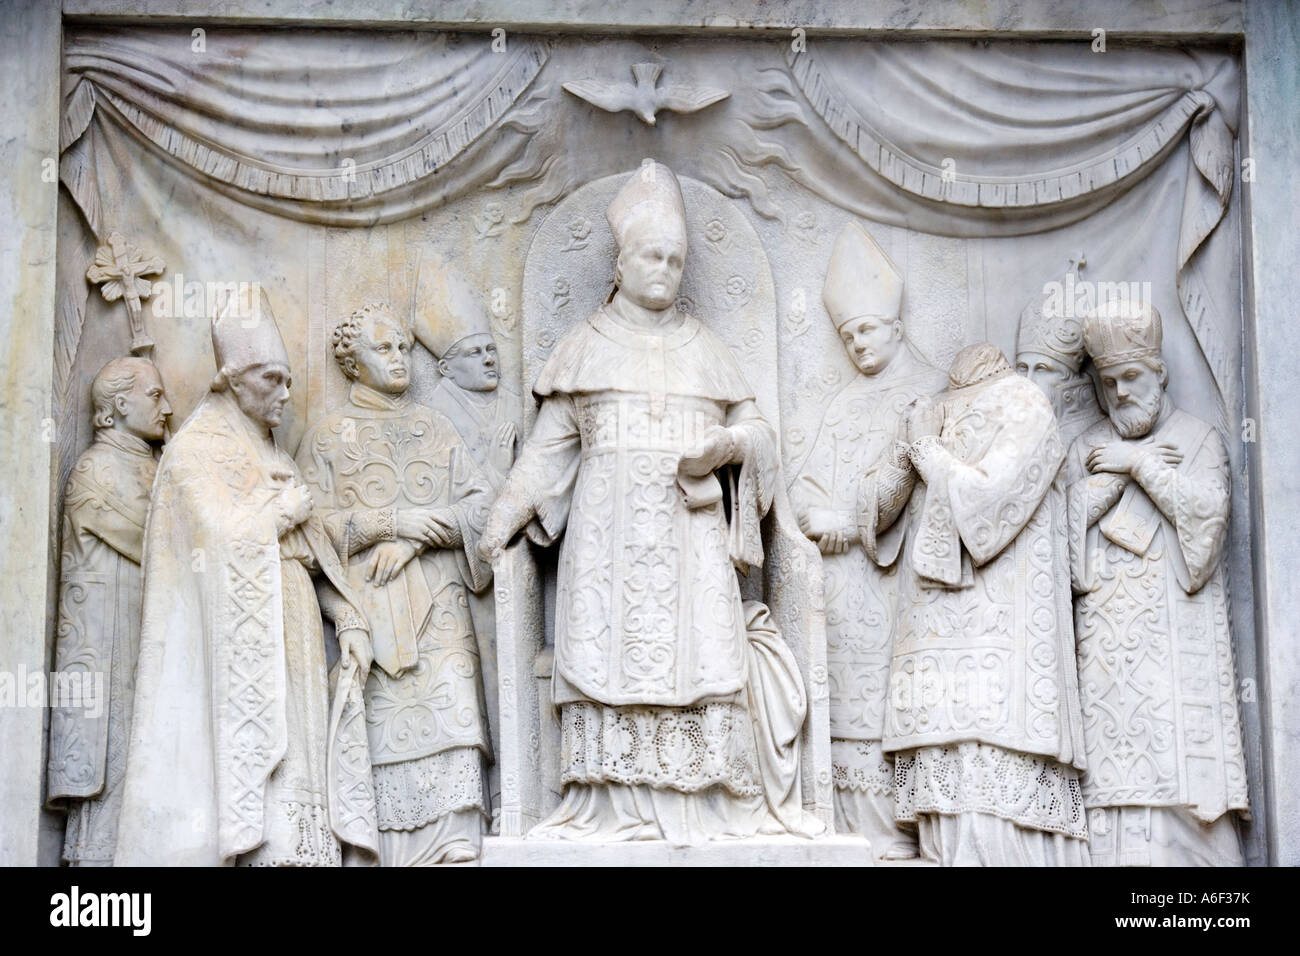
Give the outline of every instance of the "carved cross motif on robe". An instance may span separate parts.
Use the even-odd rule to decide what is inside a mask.
[[[163,260],[155,255],[146,259],[138,248],[128,244],[122,233],[114,232],[109,236],[108,241],[97,248],[93,265],[87,270],[87,280],[100,286],[100,291],[106,301],[113,302],[120,298],[125,300],[132,337],[130,349],[133,354],[148,356],[152,351],[154,343],[148,334],[144,324],[142,303],[152,295],[153,283],[145,277],[159,275],[166,269]]]

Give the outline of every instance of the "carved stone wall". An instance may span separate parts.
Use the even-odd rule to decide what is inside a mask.
[[[1246,835],[1249,862],[1295,862],[1292,842],[1274,831],[1295,813],[1294,798],[1279,798],[1295,742],[1277,708],[1297,679],[1275,586],[1280,546],[1266,524],[1285,521],[1289,487],[1258,458],[1286,413],[1276,408],[1273,361],[1285,323],[1260,324],[1280,296],[1259,231],[1278,205],[1252,199],[1252,190],[1271,190],[1241,164],[1271,142],[1263,113],[1241,114],[1241,80],[1273,33],[1249,34],[1243,55],[1224,42],[1246,30],[1240,4],[1206,4],[1167,24],[1132,24],[1178,42],[1176,49],[1119,45],[1106,54],[1090,52],[1088,19],[1056,28],[1025,13],[1020,24],[923,22],[913,29],[966,30],[981,40],[952,39],[916,48],[888,14],[870,23],[832,3],[807,20],[835,33],[792,47],[793,13],[761,38],[662,36],[585,8],[542,14],[508,4],[506,49],[491,53],[490,22],[448,14],[435,31],[396,37],[334,21],[308,3],[285,14],[299,34],[268,39],[235,8],[207,29],[205,51],[194,53],[190,26],[100,26],[96,16],[136,16],[168,5],[65,4],[84,18],[64,25],[67,100],[56,108],[46,69],[37,130],[62,120],[58,219],[57,274],[12,283],[24,314],[40,314],[39,335],[10,326],[9,341],[38,355],[39,373],[5,403],[53,426],[35,456],[15,437],[15,474],[48,474],[51,503],[90,437],[89,381],[102,365],[132,346],[127,306],[86,281],[96,248],[116,232],[162,265],[141,310],[179,425],[206,392],[213,372],[207,283],[260,282],[272,300],[294,371],[291,405],[276,439],[292,455],[309,422],[346,401],[348,387],[327,346],[336,321],[367,301],[387,300],[402,317],[422,315],[422,265],[437,257],[483,295],[509,386],[522,396],[526,434],[537,411],[529,389],[556,339],[610,294],[615,248],[603,212],[626,173],[651,156],[682,176],[691,246],[681,293],[684,309],[702,317],[738,357],[778,435],[787,480],[805,463],[829,401],[857,376],[821,301],[833,240],[849,221],[864,224],[903,274],[903,326],[921,356],[944,369],[963,345],[989,340],[1013,358],[1020,310],[1082,250],[1081,280],[1145,283],[1163,318],[1173,403],[1218,428],[1226,441],[1233,491],[1226,573],[1253,822]],[[205,80],[244,60],[292,62],[334,49],[379,66],[407,55],[461,67],[481,82],[481,96],[452,108],[404,88],[391,107],[416,131],[388,142],[371,127],[327,127],[313,154],[290,125],[272,149],[258,153],[253,132],[275,107]],[[1022,78],[1055,64],[1083,82],[1104,58],[1115,97],[1143,76],[1169,94],[1157,110],[1124,103],[1101,129],[1074,128],[1063,111],[1057,137],[956,122],[916,93],[908,70],[932,66],[968,109],[1005,107],[1011,126],[1034,118],[980,94],[980,80]],[[34,860],[40,743],[31,712],[8,710],[0,718],[28,743],[0,793],[16,859]],[[532,724],[539,683],[521,659],[502,660],[501,685],[522,708],[502,721]],[[434,357],[415,347],[412,396],[426,402],[439,382]],[[151,50],[173,75],[175,95],[162,94],[134,72]],[[547,796],[520,794],[521,781],[502,780],[512,814],[545,814]],[[4,645],[4,668],[43,666],[48,649]],[[18,530],[57,526],[57,506],[34,514],[11,500]],[[204,150],[211,141],[261,157],[261,164],[237,168]],[[497,594],[520,617],[536,614],[540,592]],[[544,732],[538,724],[502,747],[523,767],[539,750],[508,751]],[[42,861],[55,861],[59,818],[45,815]],[[51,590],[42,613],[16,628],[37,631],[55,619]],[[19,220],[52,230],[53,200]],[[192,106],[216,102],[214,126],[195,125]],[[47,38],[53,19],[30,13],[31,34]],[[931,132],[898,138],[918,116]],[[50,550],[43,582],[56,580],[59,564]],[[593,20],[623,35],[587,36]],[[293,68],[269,78],[293,90]],[[1122,25],[1123,11],[1096,4]]]

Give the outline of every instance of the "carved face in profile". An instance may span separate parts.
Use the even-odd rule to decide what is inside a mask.
[[[1126,438],[1137,438],[1149,433],[1160,414],[1166,376],[1162,361],[1138,359],[1109,366],[1100,371],[1100,379],[1109,417],[1120,435]]]
[[[1070,384],[1076,378],[1076,374],[1066,364],[1055,358],[1038,352],[1027,351],[1017,354],[1016,369],[1017,373],[1027,378],[1041,389],[1049,399],[1059,415],[1062,411],[1058,406],[1060,389]]]
[[[650,310],[661,311],[672,306],[676,299],[684,266],[686,244],[679,236],[666,230],[638,230],[629,237],[624,248],[620,250],[617,265],[617,278],[621,294],[637,305]]]
[[[366,386],[387,394],[400,394],[409,387],[411,373],[410,334],[397,323],[383,318],[372,318],[362,323],[362,328],[351,353],[351,365],[356,379]]]
[[[291,376],[289,368],[284,364],[278,362],[254,365],[228,377],[230,390],[241,410],[251,420],[269,429],[280,425],[284,408],[288,401]]]
[[[146,441],[158,441],[164,437],[168,417],[171,413],[171,408],[166,397],[160,375],[152,363],[144,364],[133,376],[132,386],[114,397],[114,412],[113,419],[116,427]]]
[[[866,375],[876,375],[885,368],[897,352],[902,342],[902,321],[896,317],[872,316],[868,315],[855,318],[843,324],[839,330],[841,339],[850,358],[859,371]]]
[[[498,350],[493,336],[486,332],[469,335],[455,343],[439,362],[439,372],[464,390],[483,392],[495,390],[498,386],[500,378]]]

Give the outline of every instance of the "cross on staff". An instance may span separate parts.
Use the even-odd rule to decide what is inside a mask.
[[[91,283],[100,285],[101,294],[106,301],[112,302],[121,298],[125,300],[132,339],[130,350],[133,354],[148,356],[152,351],[154,345],[145,328],[142,303],[152,295],[153,283],[145,277],[159,275],[166,269],[163,260],[155,255],[146,259],[137,247],[129,245],[122,233],[114,232],[109,236],[108,241],[97,248],[93,265],[87,271],[87,278]]]

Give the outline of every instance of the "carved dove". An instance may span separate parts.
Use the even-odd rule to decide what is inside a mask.
[[[563,84],[563,89],[601,109],[613,113],[629,110],[648,125],[656,125],[656,113],[661,110],[683,113],[693,113],[728,97],[730,93],[722,89],[676,85],[658,87],[657,82],[663,68],[653,63],[639,63],[631,66],[636,83],[613,83],[597,80],[572,81]]]

